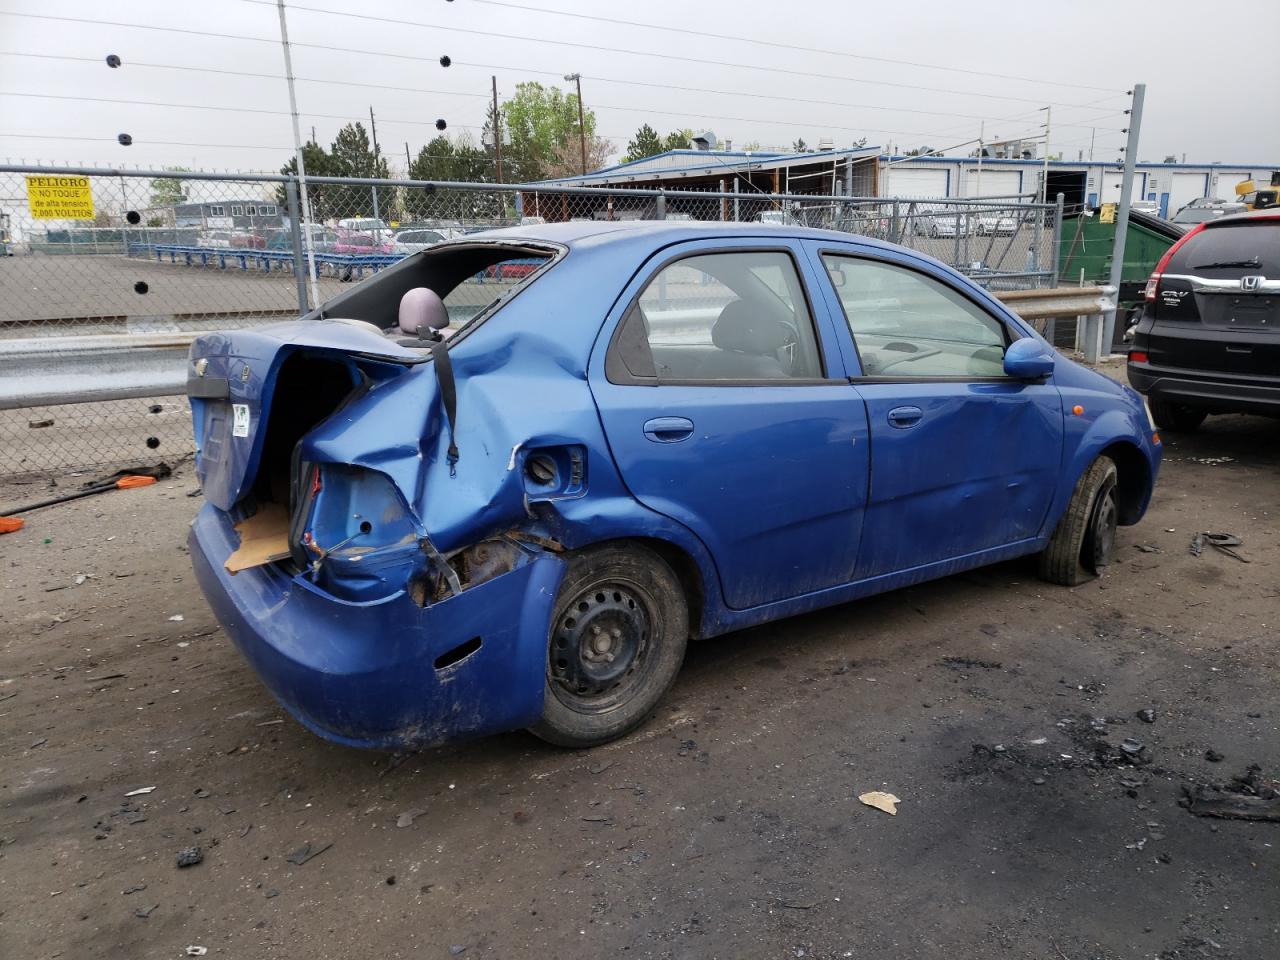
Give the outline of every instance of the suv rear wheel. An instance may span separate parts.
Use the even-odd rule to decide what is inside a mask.
[[[1207,411],[1191,406],[1150,398],[1149,404],[1154,421],[1159,429],[1175,432],[1191,432],[1196,430],[1207,417]]]

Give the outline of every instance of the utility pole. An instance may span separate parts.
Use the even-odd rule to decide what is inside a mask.
[[[286,14],[284,0],[277,0],[282,45],[289,99],[295,152],[302,205],[303,235],[307,255],[309,282],[312,306],[319,307],[320,303],[315,262],[313,237],[311,228],[312,216],[305,171],[304,152],[302,148],[294,78],[287,32]]]
[[[563,76],[566,81],[572,81],[576,84],[580,134],[581,172],[585,177],[587,170],[584,111],[581,90],[581,76],[579,72]]]
[[[501,143],[502,135],[496,83],[496,74],[490,78],[492,82],[492,131],[494,140],[495,150],[496,182],[501,185],[503,181],[501,151]]]
[[[369,112],[371,124],[371,136],[375,160],[377,159],[380,153],[376,133],[376,125],[373,108],[370,106]]]
[[[311,142],[316,143],[316,129],[313,124],[311,127]]]
[[[1043,149],[1044,153],[1042,171],[1042,180],[1041,203],[1047,203],[1047,192],[1048,186],[1047,182],[1049,158],[1049,145],[1051,114],[1051,106],[1041,108],[1046,114],[1046,121],[1043,126],[1044,130],[1044,144]]]
[[[1091,137],[1089,151],[1089,160],[1091,164],[1094,157],[1094,146],[1096,134],[1096,128],[1091,128]]]
[[[411,176],[410,171],[412,163],[410,155],[410,149],[407,140],[404,145],[405,146],[406,162],[406,177]]]
[[[975,197],[981,197],[981,185],[983,157],[985,150],[984,138],[985,136],[985,121],[980,122],[980,131],[978,144]]]
[[[1136,83],[1133,88],[1125,151],[1120,203],[1115,222],[1116,227],[1112,255],[1109,283],[1116,291],[1114,295],[1117,299],[1123,268],[1132,189],[1145,91],[1145,83]],[[1101,355],[1110,354],[1114,336],[1116,309],[1112,307],[1104,316],[1102,335]]]

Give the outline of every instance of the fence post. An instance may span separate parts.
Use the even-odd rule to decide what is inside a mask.
[[[665,191],[660,190],[656,199],[656,219],[661,220],[666,220],[666,200]]]
[[[301,230],[297,184],[291,177],[285,184],[287,204],[289,213],[291,242],[293,254],[293,269],[300,316],[308,313],[307,277]]]
[[[375,186],[371,186],[373,210],[373,216],[375,220],[381,219],[380,215],[377,190],[376,184]],[[383,238],[380,235],[378,238],[379,244]]]
[[[1116,288],[1116,306],[1104,313],[1102,338],[1102,350],[1104,355],[1110,354],[1114,338],[1114,329],[1124,266],[1124,260],[1135,165],[1145,96],[1145,83],[1134,84],[1128,123],[1120,201],[1116,216],[1109,284]]]
[[[892,202],[890,228],[890,234],[889,238],[891,242],[900,243],[899,230],[900,223],[899,218],[899,201],[895,198]]]

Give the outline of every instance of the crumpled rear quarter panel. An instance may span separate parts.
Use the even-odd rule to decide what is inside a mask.
[[[220,623],[275,697],[304,725],[328,739],[354,746],[394,748],[425,745],[521,728],[535,722],[541,714],[547,630],[564,564],[557,556],[544,555],[507,574],[423,609],[402,591],[372,604],[345,603],[313,591],[304,581],[270,565],[229,575],[222,565],[237,540],[228,517],[207,504],[193,522],[189,545],[197,577]],[[456,664],[437,671],[435,658],[473,637],[481,637],[481,648]]]

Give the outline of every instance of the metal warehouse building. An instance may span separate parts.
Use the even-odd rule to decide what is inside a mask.
[[[708,150],[678,150],[608,167],[583,176],[547,181],[548,185],[627,187],[678,190],[722,190],[743,192],[926,198],[1004,197],[1039,193],[1044,167],[1043,160],[960,157],[907,157],[884,154],[876,147],[795,154]],[[1134,197],[1157,202],[1162,215],[1168,215],[1201,196],[1232,200],[1236,183],[1255,177],[1267,180],[1280,164],[1250,163],[1137,163]],[[1062,192],[1068,207],[1084,203],[1092,207],[1120,200],[1121,164],[1083,161],[1049,161],[1048,166],[1048,198]]]

